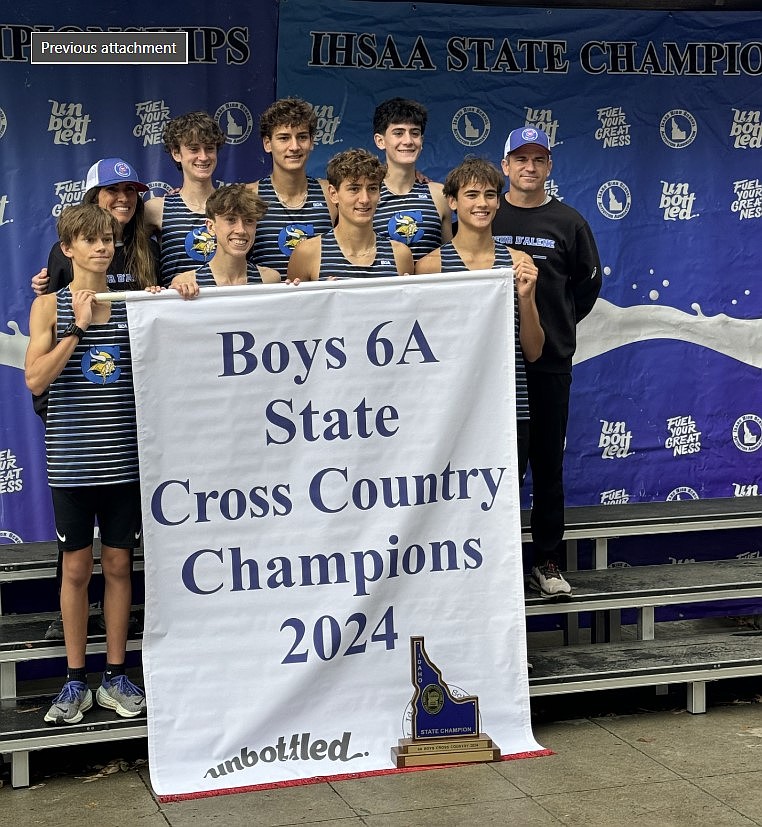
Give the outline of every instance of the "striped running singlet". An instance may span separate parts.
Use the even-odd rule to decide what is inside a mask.
[[[369,265],[355,265],[347,260],[341,250],[333,230],[322,236],[321,247],[320,280],[333,276],[339,278],[365,278],[394,276],[398,275],[391,242],[388,238],[376,237],[376,253],[374,261]]]
[[[205,264],[195,272],[196,283],[201,287],[211,287],[218,286],[215,281],[211,268],[209,264]],[[247,261],[247,284],[261,284],[262,280],[257,266]]]
[[[257,223],[254,244],[248,258],[256,264],[272,268],[285,276],[292,251],[301,240],[330,232],[332,228],[332,220],[319,179],[308,177],[307,197],[304,206],[298,209],[289,209],[280,202],[276,194],[270,176],[259,181],[258,194],[269,205],[266,213]]]
[[[111,318],[105,324],[92,324],[86,331],[61,373],[50,385],[46,431],[46,448],[49,483],[51,487],[77,487],[127,483],[138,481],[138,462],[135,403],[132,376],[131,354],[125,302],[111,302]],[[74,319],[70,290],[67,286],[57,293],[57,340]]]
[[[529,420],[529,409],[526,372],[519,336],[519,316],[517,295],[514,281],[514,330],[515,352],[516,398],[517,420]],[[441,264],[442,272],[456,272],[468,270],[451,241],[440,248]],[[495,242],[495,256],[492,268],[499,268],[512,267],[512,259],[509,249],[504,245]]]
[[[179,194],[165,196],[162,217],[160,256],[161,286],[168,286],[174,276],[180,273],[196,269],[213,258],[215,247],[214,238],[206,228],[205,215],[191,211],[186,205]]]
[[[380,199],[374,218],[373,226],[376,233],[408,245],[415,261],[442,245],[442,222],[428,184],[416,182],[411,190],[403,195],[394,194],[387,187],[386,183],[382,181]]]

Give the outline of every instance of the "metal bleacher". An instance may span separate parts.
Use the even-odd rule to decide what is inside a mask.
[[[762,674],[762,632],[736,632],[660,640],[656,632],[655,609],[660,606],[762,598],[762,558],[722,560],[681,565],[655,565],[608,569],[608,540],[625,536],[760,528],[760,550],[762,546],[762,496],[570,508],[566,512],[570,570],[567,575],[575,596],[568,602],[552,602],[527,593],[526,616],[561,615],[567,619],[566,644],[528,651],[534,667],[528,683],[532,697],[628,687],[686,683],[688,708],[693,713],[706,711],[706,681]],[[29,752],[53,747],[147,736],[146,719],[118,719],[107,711],[93,710],[81,724],[59,727],[44,725],[42,715],[51,699],[26,695],[15,674],[18,662],[63,657],[63,642],[44,640],[51,614],[2,614],[2,589],[12,589],[14,581],[55,578],[57,551],[55,543],[0,545],[0,753],[10,757],[13,787],[29,786]],[[622,642],[617,614],[623,609],[637,610],[637,639]],[[576,570],[576,540],[594,541],[594,569]],[[584,611],[594,613],[592,643],[579,643],[577,616]],[[88,641],[88,653],[105,652],[105,637],[95,628]],[[131,634],[127,649],[140,650],[141,635]],[[522,514],[522,539],[529,540],[526,514]],[[142,571],[143,558],[137,551],[134,568]],[[96,570],[99,549],[95,543]]]

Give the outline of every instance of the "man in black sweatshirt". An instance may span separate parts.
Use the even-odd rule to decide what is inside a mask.
[[[601,286],[601,264],[593,235],[585,219],[573,208],[546,194],[545,183],[552,169],[549,138],[543,131],[531,126],[512,130],[506,142],[502,167],[511,184],[493,221],[493,235],[498,241],[530,254],[539,270],[536,291],[536,301],[545,337],[543,352],[538,361],[526,364],[529,396],[530,422],[529,462],[533,480],[533,502],[531,520],[534,560],[529,584],[544,597],[551,599],[569,599],[572,589],[559,570],[563,548],[564,518],[563,457],[567,427],[572,360],[576,345],[576,324],[591,311]]]

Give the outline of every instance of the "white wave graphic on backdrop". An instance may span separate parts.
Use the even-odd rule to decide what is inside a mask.
[[[762,369],[762,319],[739,319],[723,314],[710,317],[703,315],[698,304],[692,304],[695,316],[668,306],[639,305],[622,308],[599,298],[592,312],[578,325],[578,344],[573,364],[578,364],[632,343],[656,339],[670,339],[702,346],[754,367]],[[22,369],[29,338],[20,332],[18,324],[10,319],[5,326],[14,332],[9,334],[0,331],[0,365]]]
[[[762,368],[762,319],[739,319],[723,314],[704,316],[697,302],[691,305],[694,315],[666,306],[639,305],[623,308],[599,298],[592,312],[578,326],[578,344],[573,364],[578,364],[629,344],[656,339],[670,339],[705,347],[756,368]]]
[[[13,331],[11,334],[5,333],[0,330],[0,365],[3,365],[16,368],[23,370],[25,354],[29,341],[29,337],[21,333],[18,324],[13,319],[6,322],[5,327]]]

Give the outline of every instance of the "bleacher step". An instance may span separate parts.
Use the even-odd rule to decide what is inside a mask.
[[[577,645],[560,648],[530,650],[528,655],[534,669],[529,679],[531,697],[585,691],[703,681],[759,675],[762,670],[762,631],[737,631],[690,637],[594,645]]]
[[[58,616],[54,611],[44,613],[10,615],[0,616],[0,662],[13,662],[65,656],[64,640],[45,640],[45,634],[52,620]],[[87,654],[105,652],[105,633],[98,628],[99,613],[91,613],[89,624]],[[138,651],[142,645],[142,619],[140,615],[140,607],[135,607],[133,614],[138,621],[128,634],[127,651]]]
[[[67,725],[46,724],[42,718],[52,703],[52,695],[15,698],[0,700],[0,751],[13,750],[9,745],[21,740],[32,742],[36,739],[45,740],[45,746],[62,745],[66,743],[82,743],[84,736],[94,732],[117,732],[129,731],[131,735],[122,737],[139,737],[147,733],[146,716],[130,719],[118,717],[113,710],[103,709],[96,704],[86,713],[79,724]],[[63,743],[53,744],[49,741],[58,739]],[[36,749],[32,744],[27,749]]]
[[[565,509],[566,539],[581,539],[610,538],[625,536],[741,528],[762,526],[762,496],[728,497],[691,500],[640,502],[610,505],[574,506]],[[529,512],[521,511],[522,535],[528,540]]]
[[[556,602],[541,598],[535,592],[527,591],[525,602],[527,616],[586,611],[671,605],[726,599],[748,599],[762,597],[762,558],[741,559],[699,562],[676,565],[652,565],[566,572],[565,576],[574,591],[572,601]]]
[[[57,542],[37,542],[35,543],[9,544],[0,544],[0,582],[7,582],[12,580],[41,579],[55,576],[58,556]],[[142,547],[134,550],[134,559],[133,568],[137,571],[143,570],[144,564]],[[100,571],[100,541],[96,539],[93,548],[93,556],[95,564],[95,571]]]
[[[147,721],[145,715],[130,719],[120,718],[111,710],[101,709],[96,703],[79,724],[67,725],[54,725],[44,723],[43,716],[51,704],[52,696],[26,697],[0,700],[0,753],[8,753],[11,757],[11,782],[13,787],[24,787],[29,785],[29,752],[54,747],[73,746],[108,741],[147,737]]]

